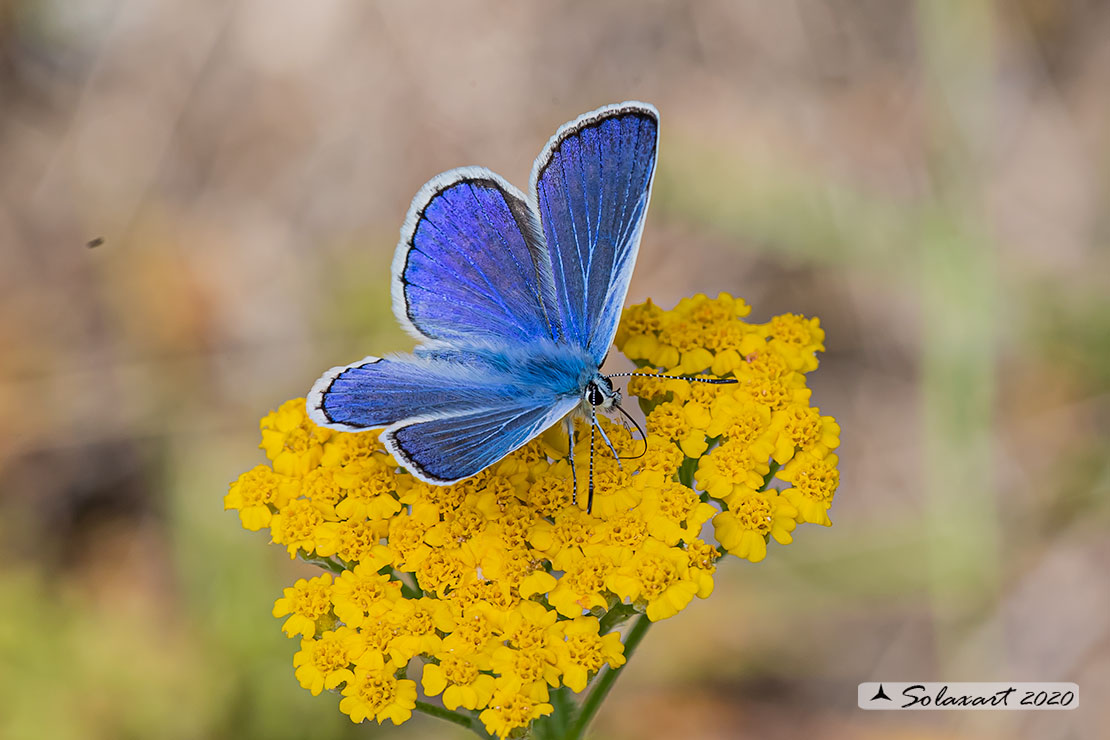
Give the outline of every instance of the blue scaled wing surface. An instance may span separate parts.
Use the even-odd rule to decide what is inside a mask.
[[[447,362],[413,356],[397,356],[388,358],[368,357],[357,363],[332,369],[317,381],[309,395],[307,405],[310,417],[319,424],[343,431],[353,432],[386,427],[404,419],[435,414],[446,414],[500,406],[519,397],[520,389],[500,378],[492,378],[480,367],[470,367],[462,357],[459,362]],[[543,398],[536,401],[546,402],[551,399]]]
[[[563,399],[548,406],[539,406],[521,401],[447,416],[412,419],[387,428],[382,437],[387,449],[416,476],[429,483],[448,484],[472,476],[529,442],[572,410],[578,403],[576,398]]]
[[[520,191],[486,168],[467,167],[445,172],[427,183],[414,199],[403,227],[392,269],[393,310],[404,329],[427,345],[447,345],[489,341],[521,343],[556,339],[547,315],[548,307],[555,304],[550,262],[535,215]]]
[[[658,113],[653,106],[635,101],[603,107],[561,127],[535,162],[531,178],[533,205],[538,214],[551,264],[557,304],[552,323],[558,325],[565,342],[585,348],[600,365],[613,341],[632,274],[649,201],[658,148]]]
[[[382,439],[388,450],[419,479],[438,484],[452,483],[472,475],[516,450],[571,411],[578,402],[572,374],[563,374],[552,383],[543,379],[552,377],[533,364],[531,374],[515,376],[492,364],[488,357],[457,351],[384,358],[370,357],[348,366],[334,368],[316,382],[306,402],[310,416],[317,424],[349,432],[385,427]]]
[[[428,182],[415,197],[402,228],[392,270],[393,307],[400,324],[421,343],[414,354],[367,359],[329,371],[314,384],[306,406],[317,424],[345,431],[384,428],[382,440],[397,459],[419,479],[444,485],[471,476],[528,442],[577,407],[585,384],[597,371],[612,342],[628,288],[648,204],[657,151],[658,119],[655,108],[639,102],[602,107],[561,127],[533,165],[530,198],[488,169],[471,167],[447,171]]]

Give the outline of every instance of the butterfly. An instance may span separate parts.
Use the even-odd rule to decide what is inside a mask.
[[[485,167],[464,167],[441,173],[423,186],[410,205],[392,265],[392,308],[402,327],[420,342],[412,354],[373,357],[329,370],[313,386],[306,400],[309,417],[319,425],[347,432],[384,428],[381,439],[392,456],[417,479],[442,486],[471,477],[529,442],[556,423],[565,420],[574,452],[574,415],[585,415],[613,449],[595,413],[620,408],[621,394],[600,370],[614,339],[640,243],[655,170],[660,119],[654,106],[637,101],[601,107],[561,126],[533,163],[528,196]],[[591,456],[590,510],[593,497]]]

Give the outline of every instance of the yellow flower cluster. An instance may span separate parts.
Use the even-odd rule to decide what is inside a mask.
[[[824,350],[824,334],[818,319],[785,313],[762,325],[743,321],[751,310],[746,302],[723,293],[713,300],[701,294],[681,301],[672,311],[665,311],[649,302],[626,309],[616,341],[626,356],[642,366],[653,366],[666,373],[694,375],[708,371],[716,376],[737,378],[737,384],[712,385],[643,377],[632,378],[628,391],[641,399],[650,431],[675,441],[694,469],[697,488],[721,508],[712,518],[716,538],[723,550],[756,563],[765,557],[769,536],[784,545],[792,541],[791,533],[798,523],[831,524],[827,513],[839,481],[836,455],[830,452],[839,445],[839,425],[808,404],[812,392],[806,387],[805,374],[817,368],[817,352]],[[775,478],[789,485],[781,490],[770,486]]]
[[[604,665],[616,670],[626,661],[620,633],[612,629],[635,611],[654,621],[674,616],[693,600],[710,595],[717,561],[726,551],[756,562],[764,557],[768,536],[786,544],[797,522],[829,523],[827,513],[837,482],[837,424],[810,407],[803,374],[815,368],[823,334],[815,321],[787,314],[761,326],[740,320],[750,310],[743,301],[726,296],[683,300],[672,312],[647,304],[627,308],[616,342],[631,359],[668,371],[736,376],[738,384],[712,385],[640,376],[628,384],[647,414],[647,444],[619,425],[599,420],[623,461],[616,461],[605,447],[595,452],[594,511],[585,513],[585,477],[580,471],[578,503],[573,503],[566,435],[559,425],[480,474],[452,486],[431,486],[412,477],[386,452],[375,431],[351,434],[316,427],[306,416],[304,399],[291,400],[261,420],[262,446],[271,464],[256,466],[232,484],[224,502],[250,531],[268,528],[273,542],[325,571],[286,588],[272,610],[288,636],[301,638],[294,662],[296,678],[315,695],[330,689],[341,692],[340,709],[354,720],[405,722],[418,705],[416,671],[423,693],[503,738],[553,712],[552,690],[582,691]],[[576,436],[575,460],[589,459],[589,433],[583,427]],[[701,540],[703,525],[713,521],[717,543]],[[780,492],[766,485],[775,475],[790,486]]]

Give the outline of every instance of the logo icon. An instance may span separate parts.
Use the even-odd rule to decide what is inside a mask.
[[[880,682],[878,690],[875,695],[871,697],[871,701],[882,699],[888,701],[892,701],[892,699],[885,693],[882,682],[881,684]]]

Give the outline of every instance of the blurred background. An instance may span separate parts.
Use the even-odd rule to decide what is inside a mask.
[[[810,376],[816,405],[842,423],[841,482],[829,530],[809,525],[757,566],[731,559],[721,565],[714,597],[655,627],[596,722],[595,738],[1097,738],[1110,726],[1110,281],[1110,3],[1093,0],[931,1],[412,3],[359,0],[0,0],[0,738],[334,738],[452,736],[456,729],[419,716],[401,729],[354,726],[337,711],[335,695],[313,698],[295,682],[289,642],[269,612],[281,589],[305,571],[221,506],[229,482],[260,461],[257,419],[284,400],[303,395],[326,367],[410,346],[391,315],[387,274],[407,203],[428,178],[455,165],[484,164],[524,187],[534,156],[559,124],[600,105],[632,98],[653,102],[662,112],[661,162],[630,302],[729,291],[753,303],[753,321],[790,311],[819,316],[828,334],[821,369]],[[1082,707],[1073,712],[863,712],[855,708],[856,683],[874,680],[1077,681]]]

